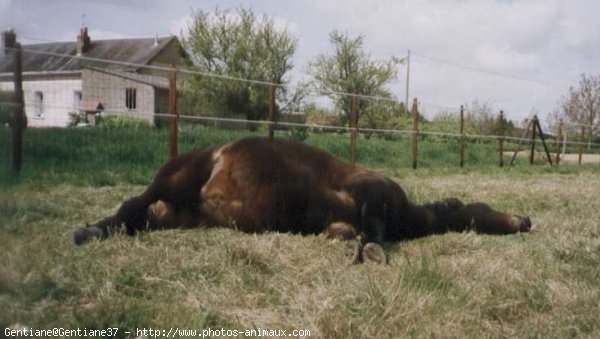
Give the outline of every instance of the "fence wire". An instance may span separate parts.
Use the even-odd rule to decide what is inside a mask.
[[[72,133],[65,130],[41,131],[47,127],[88,126],[118,127],[130,123],[119,119],[138,119],[148,126],[166,126],[175,118],[180,124],[180,129],[198,125],[217,129],[228,135],[238,135],[227,130],[250,131],[273,128],[277,136],[307,137],[297,132],[317,134],[351,134],[355,132],[365,137],[358,145],[373,137],[387,140],[402,139],[407,143],[416,134],[419,140],[431,139],[439,145],[464,141],[492,144],[499,140],[515,144],[529,144],[539,148],[541,139],[532,140],[531,135],[519,136],[476,133],[466,130],[461,135],[459,115],[462,108],[435,104],[428,101],[418,101],[418,107],[434,107],[445,111],[449,118],[443,128],[431,123],[420,121],[417,128],[413,128],[412,112],[400,101],[393,97],[323,90],[298,84],[276,84],[266,81],[202,72],[188,68],[110,60],[28,49],[26,45],[22,50],[23,55],[34,55],[48,62],[66,59],[75,69],[67,69],[42,76],[27,70],[23,72],[24,109],[29,128],[40,128],[38,136],[26,135],[25,156],[41,156],[51,158],[54,152],[57,159],[85,161],[84,154],[101,153],[103,148],[109,150],[105,157],[107,162],[137,157],[123,143],[141,143],[153,133],[164,139],[164,147],[152,140],[155,149],[166,148],[167,130],[159,129],[154,132],[135,131],[130,137],[108,133],[102,142],[108,145],[115,142],[122,143],[115,147],[109,146],[92,151],[92,146],[75,156],[67,156],[64,149],[42,144],[42,140],[64,142],[71,148],[83,147],[88,143],[99,143],[96,137],[105,132],[95,132],[93,127]],[[0,98],[0,128],[6,129],[12,111],[21,105]],[[600,147],[600,143],[585,142],[574,140],[559,140],[560,147]],[[0,74],[0,91],[13,91],[12,74]],[[183,133],[185,149],[203,145],[205,141]],[[241,97],[228,97],[226,103],[214,95],[213,91],[229,90]],[[273,109],[278,117],[270,122],[267,113]],[[192,86],[194,82],[204,82],[204,91]],[[353,113],[359,115],[357,126],[352,125]],[[465,124],[473,110],[464,110]],[[269,98],[271,88],[275,88],[275,101]],[[157,155],[152,163],[159,163],[165,158]],[[176,93],[175,107],[170,98],[171,93]],[[251,104],[249,108],[238,104],[235,100]],[[556,147],[556,141],[551,139],[551,149]],[[586,125],[564,123],[568,125],[591,127]],[[448,150],[458,152],[452,145]],[[568,134],[575,140],[575,134]]]
[[[386,129],[376,129],[361,127],[338,126],[302,123],[294,123],[282,121],[252,120],[208,116],[188,115],[174,115],[167,113],[158,113],[153,116],[167,120],[176,119],[186,121],[223,122],[245,125],[251,124],[261,126],[273,126],[288,127],[312,130],[337,131],[349,132],[356,130],[360,133],[384,133],[402,135],[415,135],[447,137],[459,139],[463,138],[473,140],[481,139],[492,140],[502,139],[508,141],[527,143],[534,142],[537,144],[542,144],[542,140],[536,139],[515,137],[503,135],[491,135],[469,134],[449,133],[445,132]],[[571,145],[575,146],[582,145],[590,145],[594,147],[600,147],[600,143],[592,143],[572,141],[561,141],[561,144]]]

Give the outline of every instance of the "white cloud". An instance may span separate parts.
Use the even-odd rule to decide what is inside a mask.
[[[576,85],[580,73],[596,73],[600,68],[600,20],[596,19],[600,4],[597,0],[454,0],[309,0],[304,2],[256,1],[252,5],[256,14],[273,16],[277,28],[286,28],[299,39],[292,81],[304,77],[308,61],[331,50],[327,35],[334,29],[366,36],[365,47],[374,59],[385,59],[391,55],[404,56],[409,48],[413,51],[411,66],[411,96],[417,96],[421,101],[455,107],[475,99],[493,102],[498,109],[505,109],[509,115],[527,115],[535,106],[543,113],[553,108],[570,85]],[[206,0],[200,4],[194,0],[176,0],[168,4],[157,1],[147,2],[139,0],[120,6],[116,0],[101,2],[67,0],[47,2],[0,0],[0,28],[5,29],[14,26],[18,34],[56,40],[74,40],[78,30],[80,13],[89,13],[91,22],[89,26],[92,39],[121,38],[131,36],[154,36],[156,31],[178,35],[185,34],[191,21],[189,8],[193,7],[212,12],[217,5],[233,9],[229,13],[235,19],[235,9],[249,4],[241,0],[228,1],[226,6],[216,0]],[[404,67],[399,66],[399,80],[391,87],[400,98],[404,98]],[[461,65],[511,76],[500,77],[451,65]],[[519,81],[513,78],[537,79],[542,82]],[[549,82],[558,82],[564,86],[547,86]],[[422,56],[442,60],[447,63],[435,62]],[[55,15],[46,15],[52,10]]]
[[[483,44],[474,51],[473,56],[476,63],[486,69],[495,70],[499,72],[506,71],[513,71],[517,70],[526,71],[537,65],[539,61],[539,56],[533,53],[520,52],[506,46],[500,46],[492,44]]]
[[[186,16],[180,18],[176,20],[172,20],[169,25],[169,30],[170,34],[177,36],[186,36],[190,26],[192,25],[193,21],[192,17],[190,15],[186,15]]]
[[[12,0],[0,0],[0,30],[4,30],[12,28],[13,27],[7,26],[6,26],[8,22],[8,26],[9,25],[13,23],[13,20],[11,20],[12,14],[10,10],[12,2]]]
[[[312,6],[317,18],[335,18],[330,29],[339,28],[352,34],[364,33],[366,37],[366,47],[373,57],[382,58],[388,55],[404,55],[409,48],[415,52],[411,73],[411,96],[417,96],[424,102],[455,106],[474,99],[490,101],[518,116],[527,115],[534,106],[545,112],[553,108],[562,93],[571,85],[576,83],[579,73],[597,70],[597,62],[600,51],[600,22],[595,17],[600,9],[600,3],[592,1],[530,0],[516,1],[482,0],[449,1],[431,0],[396,1],[387,0],[313,0]],[[419,54],[456,64],[491,72],[479,72],[432,61],[419,56]],[[404,98],[403,80],[393,86],[399,97]],[[488,73],[501,73],[512,77],[498,77]],[[515,78],[533,79],[541,82],[521,81]],[[548,83],[563,83],[565,87],[553,86]],[[405,71],[400,68],[399,77],[405,77]]]
[[[103,30],[91,30],[90,29],[89,34],[92,39],[100,40],[109,39],[117,39],[132,38],[134,37],[130,35],[125,33]]]
[[[278,16],[273,16],[274,28],[280,31],[286,30],[290,33],[296,36],[299,32],[299,27],[297,23],[285,18]]]
[[[193,19],[191,15],[186,15],[176,20],[172,20],[169,24],[169,32],[174,35],[180,36],[183,35],[187,35],[189,28],[193,23]],[[274,25],[277,30],[282,30],[287,29],[291,33],[295,35],[299,32],[299,28],[298,24],[283,17],[277,16],[270,16],[273,20]],[[239,20],[239,15],[234,12],[227,12],[227,18],[235,22]],[[209,13],[209,21],[214,21],[216,17],[215,17],[214,13]],[[259,20],[261,20],[260,14],[257,14]]]
[[[122,39],[129,38],[133,38],[135,37],[124,33],[111,31],[103,30],[90,29],[88,33],[92,41],[97,40]],[[63,32],[61,36],[58,40],[61,41],[76,41],[77,35],[79,34],[79,30],[75,31]]]

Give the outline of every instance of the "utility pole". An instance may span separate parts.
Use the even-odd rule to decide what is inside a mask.
[[[417,169],[418,159],[418,141],[419,137],[418,132],[418,103],[417,98],[414,98],[412,108],[413,127],[412,140],[412,146],[413,164],[412,162],[413,169]]]
[[[498,121],[498,128],[499,132],[498,141],[499,163],[499,167],[503,167],[504,165],[504,149],[503,145],[504,139],[504,114],[502,110],[501,110],[499,114]]]
[[[406,86],[405,105],[405,109],[408,113],[408,109],[409,91],[409,86],[410,66],[410,50],[408,50],[407,53],[406,63],[407,63],[406,82]]]
[[[4,54],[12,53],[13,69],[13,99],[12,122],[11,165],[11,171],[13,179],[18,179],[22,165],[22,154],[23,136],[27,123],[27,119],[24,111],[22,61],[22,49],[21,44],[17,42],[16,35],[13,30],[2,32],[2,46],[0,46],[0,50],[4,50]]]

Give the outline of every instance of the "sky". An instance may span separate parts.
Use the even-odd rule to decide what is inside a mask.
[[[196,0],[0,0],[0,30],[14,29],[23,44],[38,43],[44,40],[61,41],[74,40],[82,24],[88,27],[91,39],[164,36],[185,34],[192,10],[213,11],[217,6],[223,10],[249,6],[257,13],[272,16],[279,27],[284,27],[299,39],[294,62],[295,67],[291,77],[291,83],[305,76],[308,63],[319,55],[333,52],[327,36],[334,29],[356,36],[362,33],[365,37],[365,50],[373,60],[384,60],[392,56],[403,57],[411,50],[409,98],[417,97],[425,114],[431,116],[440,110],[453,109],[476,100],[490,104],[494,110],[503,110],[509,119],[519,121],[533,113],[539,114],[542,119],[555,108],[571,86],[577,86],[581,73],[596,74],[600,73],[600,21],[596,18],[600,10],[600,1],[592,0],[375,0],[287,0],[222,1]],[[406,86],[406,65],[398,65],[398,77],[390,86],[391,92],[404,101]]]

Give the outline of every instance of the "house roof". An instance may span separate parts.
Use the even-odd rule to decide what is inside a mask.
[[[122,69],[136,70],[136,67],[93,61],[77,57],[77,42],[58,42],[23,45],[23,54],[22,68],[23,72],[44,72],[67,71],[76,71],[86,67],[99,67],[111,69]],[[88,58],[122,62],[136,64],[149,64],[158,53],[173,41],[177,41],[177,37],[158,37],[156,46],[154,38],[116,39],[106,40],[91,40],[91,48],[82,55]],[[0,73],[9,73],[13,71],[12,58],[10,54],[0,53]],[[67,58],[60,55],[68,55]]]

